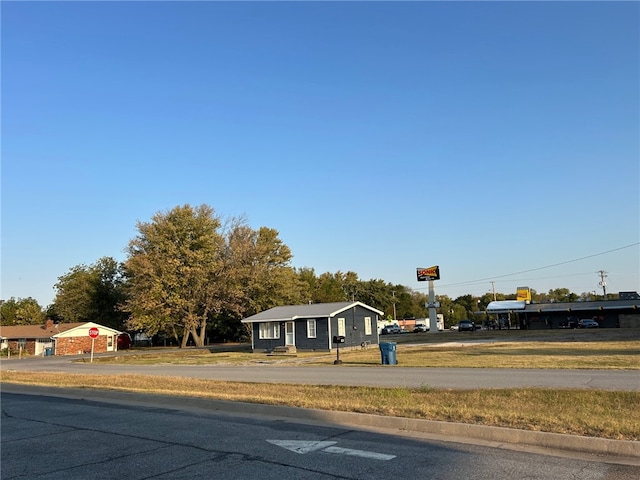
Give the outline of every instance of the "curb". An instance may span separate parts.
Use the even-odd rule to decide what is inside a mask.
[[[464,443],[488,442],[516,447],[529,446],[565,452],[572,452],[628,458],[633,465],[640,465],[640,442],[591,437],[467,424],[356,413],[226,401],[199,398],[88,389],[44,387],[2,383],[2,391],[6,393],[43,395],[99,402],[123,404],[150,407],[160,407],[181,410],[194,410],[232,415],[268,417],[327,426],[328,423],[365,429],[393,431],[397,434],[430,435],[445,441]]]

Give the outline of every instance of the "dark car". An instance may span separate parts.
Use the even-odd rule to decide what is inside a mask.
[[[129,349],[132,343],[131,336],[127,333],[123,333],[118,335],[117,340],[117,348],[118,350],[122,350]]]
[[[569,317],[565,320],[561,320],[559,324],[559,328],[568,328],[573,329],[578,328],[579,320],[575,317]]]
[[[472,331],[472,332],[476,330],[476,326],[475,326],[474,322],[473,322],[469,320],[463,320],[459,322],[458,327],[458,331]]]
[[[381,335],[392,334],[398,334],[402,333],[402,329],[397,325],[393,324],[395,325],[388,325],[383,327],[380,333]]]

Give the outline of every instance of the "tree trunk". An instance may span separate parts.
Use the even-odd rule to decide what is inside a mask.
[[[183,338],[182,336],[181,348],[185,348],[187,345],[190,333],[190,331],[189,330],[185,328],[184,331]]]
[[[206,333],[206,323],[205,326],[200,326],[200,331],[195,327],[194,326],[191,332],[191,333],[195,343],[197,347],[203,347],[204,345],[204,337]]]

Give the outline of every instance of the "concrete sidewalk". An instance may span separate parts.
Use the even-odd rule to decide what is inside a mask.
[[[612,463],[640,466],[640,442],[615,440],[486,426],[345,412],[223,401],[207,399],[86,389],[66,389],[2,383],[2,391],[7,392],[80,399],[90,401],[172,409],[237,416],[250,416],[265,417],[307,424],[326,425],[330,424],[359,429],[417,438],[427,438],[460,443],[489,445],[498,448],[538,452],[561,456],[583,454],[603,456],[600,460]]]

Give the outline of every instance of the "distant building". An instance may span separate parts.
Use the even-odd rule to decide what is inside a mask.
[[[543,303],[529,303],[525,301],[512,300],[490,302],[485,311],[476,312],[476,316],[483,318],[483,323],[488,321],[489,325],[499,328],[525,328],[529,329],[572,328],[579,319],[593,319],[603,328],[640,328],[640,296],[635,292],[620,292],[620,300],[565,302]]]
[[[118,337],[123,332],[92,322],[66,323],[55,323],[50,319],[43,325],[0,326],[0,349],[7,349],[11,352],[22,352],[29,355],[76,355],[90,352],[93,344],[93,353],[101,353],[118,350]],[[99,335],[93,341],[89,334],[90,328],[97,328]]]

